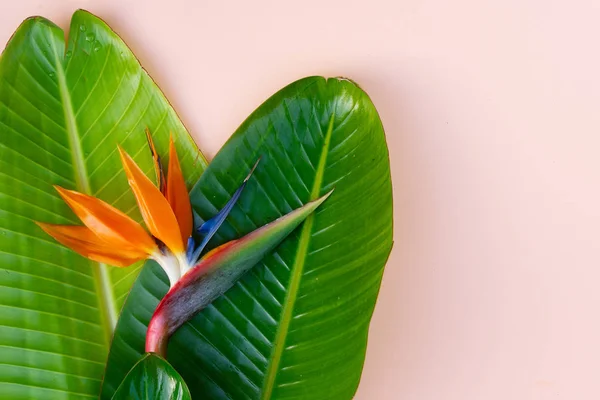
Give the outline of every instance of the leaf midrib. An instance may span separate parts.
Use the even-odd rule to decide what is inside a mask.
[[[61,59],[62,58],[55,45],[55,41],[51,40],[51,45],[54,57],[59,91],[62,104],[69,144],[71,151],[71,159],[74,170],[74,176],[77,189],[81,192],[90,195],[92,194],[82,149],[75,113],[73,109],[71,96],[67,85],[65,73]],[[103,328],[107,345],[110,344],[113,333],[116,326],[118,315],[115,298],[111,286],[107,265],[101,263],[93,262],[93,272],[95,288],[99,298],[99,306]],[[50,37],[52,37],[52,29],[48,27]]]
[[[261,396],[261,400],[270,400],[274,389],[279,367],[291,321],[294,307],[296,301],[301,279],[303,272],[312,229],[314,222],[314,213],[309,215],[303,224],[301,229],[299,242],[293,266],[292,267],[289,288],[284,303],[280,323],[277,330],[274,342],[274,346],[265,377]],[[310,196],[311,201],[317,199],[320,195],[326,162],[332,133],[335,114],[332,113],[324,140],[323,147],[319,160],[315,174],[315,178]]]

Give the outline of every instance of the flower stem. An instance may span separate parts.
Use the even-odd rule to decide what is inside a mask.
[[[167,327],[164,314],[153,316],[148,327],[146,336],[145,351],[148,353],[154,353],[158,354],[164,358],[167,356],[167,348],[169,336],[166,331]]]

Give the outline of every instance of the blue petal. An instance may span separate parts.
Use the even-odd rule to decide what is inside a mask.
[[[186,258],[188,261],[188,262],[192,260],[195,245],[195,241],[191,235],[188,239],[186,249]]]
[[[236,203],[252,174],[256,168],[261,158],[259,158],[247,176],[228,202],[215,216],[204,223],[198,228],[197,232],[204,237],[189,259],[190,265],[194,265],[200,257],[200,255],[207,244],[222,224]]]

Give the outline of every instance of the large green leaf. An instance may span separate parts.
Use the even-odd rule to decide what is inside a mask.
[[[173,132],[186,178],[190,185],[197,180],[206,163],[170,105],[119,37],[102,21],[86,12],[78,11],[73,16],[67,47],[64,32],[49,21],[38,17],[26,20],[12,37],[0,59],[0,269],[0,397],[10,399],[79,399],[98,395],[113,328],[120,308],[139,270],[139,266],[123,269],[113,268],[86,260],[60,245],[35,225],[33,221],[74,224],[79,222],[53,189],[54,184],[96,195],[141,221],[120,163],[116,144],[121,144],[149,174],[153,166],[144,131],[147,126],[152,132],[159,152],[167,154],[169,132]]]
[[[258,156],[262,160],[235,207],[209,247],[240,236],[335,188],[332,196],[273,252],[241,279],[239,283],[205,309],[172,337],[167,358],[185,379],[194,397],[212,399],[351,399],[359,382],[365,353],[368,327],[378,292],[385,262],[392,246],[392,195],[388,153],[380,119],[368,96],[349,80],[312,77],[295,82],[274,95],[246,120],[211,163],[192,192],[193,207],[203,221],[213,216],[229,199]],[[101,398],[108,400],[127,372],[144,351],[144,335],[153,310],[169,287],[155,264],[142,271],[129,296],[115,334]]]

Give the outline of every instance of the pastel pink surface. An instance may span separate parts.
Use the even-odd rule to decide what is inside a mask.
[[[233,2],[120,0],[75,1],[19,0],[0,4],[0,43],[4,44],[23,18],[38,13],[66,27],[75,8],[86,8],[102,17],[121,34],[167,95],[206,154],[211,157],[248,114],[277,89],[298,78],[314,74],[352,77],[370,94],[383,119],[391,155],[395,208],[395,247],[385,272],[383,285],[370,332],[368,355],[357,400],[413,400],[600,399],[600,160],[600,56],[598,52],[600,4],[597,0],[552,1],[402,0],[281,2],[261,0]]]

